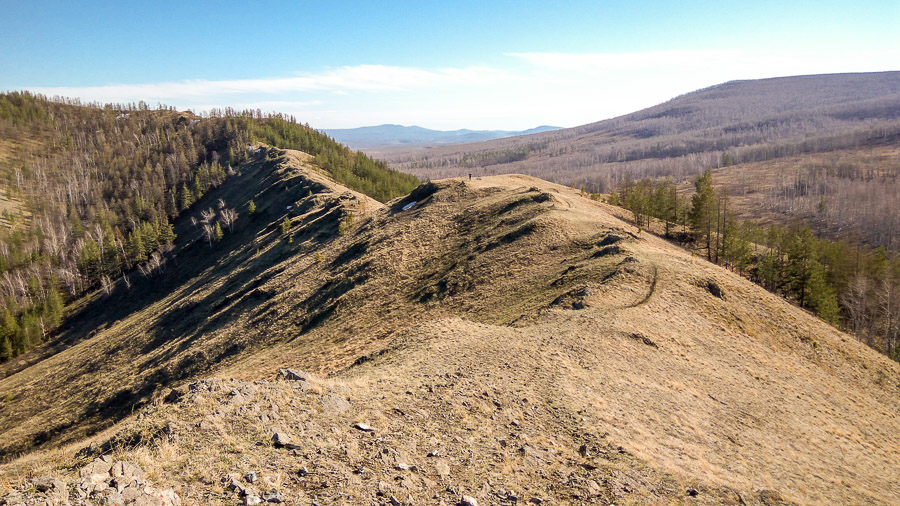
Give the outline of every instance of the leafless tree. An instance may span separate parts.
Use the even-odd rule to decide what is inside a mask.
[[[210,247],[212,247],[212,241],[215,236],[215,225],[208,223],[204,223],[203,227],[203,231],[204,237],[208,242]]]
[[[205,226],[211,223],[211,221],[215,218],[216,214],[210,207],[208,209],[201,211],[201,221]]]
[[[229,209],[225,208],[220,212],[220,216],[222,221],[228,228],[231,233],[233,230],[233,226],[238,218],[238,213],[233,209]]]
[[[101,277],[101,287],[103,291],[107,296],[112,292],[113,283],[107,274]]]
[[[153,251],[148,262],[153,270],[155,270],[159,272],[163,272],[163,265],[164,263],[162,255],[157,251]]]
[[[841,300],[843,304],[847,309],[850,317],[850,327],[853,333],[859,340],[870,344],[870,340],[867,334],[870,313],[868,301],[869,289],[869,283],[867,278],[863,275],[857,274],[851,281],[846,292],[842,295]]]

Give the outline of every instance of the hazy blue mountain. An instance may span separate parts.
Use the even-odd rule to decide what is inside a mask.
[[[432,130],[416,126],[406,126],[390,124],[363,127],[348,129],[328,129],[323,131],[338,141],[354,149],[362,149],[391,146],[407,146],[445,144],[457,144],[486,141],[500,138],[544,132],[561,129],[560,127],[548,126],[542,126],[522,131],[484,130],[474,130],[464,129],[449,131]]]

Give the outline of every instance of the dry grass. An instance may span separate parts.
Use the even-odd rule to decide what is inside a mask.
[[[488,503],[500,502],[500,489],[561,502],[671,503],[763,503],[779,496],[801,503],[895,503],[899,501],[900,437],[898,366],[753,284],[646,233],[639,237],[606,207],[564,187],[516,175],[467,180],[444,180],[387,206],[348,204],[342,208],[361,213],[348,233],[323,239],[296,229],[294,243],[264,237],[282,218],[271,214],[257,232],[260,254],[238,249],[176,285],[166,295],[0,383],[0,393],[13,395],[0,411],[6,441],[26,441],[58,420],[75,422],[67,432],[86,427],[79,417],[87,405],[82,390],[102,401],[129,384],[136,390],[159,370],[170,371],[203,352],[211,366],[169,381],[176,384],[199,374],[215,374],[209,390],[187,394],[175,405],[151,401],[141,418],[125,423],[116,437],[170,426],[170,436],[151,438],[119,455],[142,463],[162,486],[176,486],[189,504],[232,502],[219,480],[227,474],[255,470],[292,500],[355,504],[376,501],[379,487],[402,501],[454,503],[464,492]],[[20,480],[37,461],[47,470],[54,455],[72,455],[72,449],[29,457],[0,468],[0,479]],[[280,367],[301,367],[322,377],[303,388],[291,383],[247,383],[273,377]],[[295,454],[266,443],[274,429],[288,431],[301,442]],[[165,339],[148,352],[142,351],[160,323],[167,322]],[[600,255],[598,241],[615,234],[619,251]],[[703,288],[712,279],[728,294],[723,301]],[[322,207],[313,206],[294,221],[313,223]],[[244,347],[232,356],[215,354],[235,342]],[[355,421],[375,426],[374,435],[352,429]],[[91,384],[99,377],[115,378],[116,387]],[[418,466],[418,473],[395,469],[400,462]],[[301,465],[312,471],[306,478],[295,475]],[[699,491],[697,498],[685,495],[689,486]],[[413,200],[419,202],[406,212],[399,208]],[[253,178],[267,181],[262,168]],[[317,177],[294,168],[302,178]],[[277,187],[292,176],[282,173]]]

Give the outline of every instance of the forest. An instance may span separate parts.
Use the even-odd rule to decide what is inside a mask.
[[[751,220],[741,220],[730,207],[729,187],[714,185],[712,172],[708,170],[695,178],[693,192],[680,192],[668,178],[657,182],[648,178],[638,181],[627,180],[606,198],[607,202],[629,210],[638,229],[658,228],[661,235],[679,243],[710,261],[742,274],[772,292],[781,295],[830,323],[854,335],[860,341],[900,362],[900,257],[884,247],[871,247],[858,240],[817,238],[807,223],[797,218],[787,225],[773,224],[762,226]],[[593,198],[604,198],[596,193]]]
[[[65,304],[96,288],[107,288],[113,281],[156,269],[171,252],[175,237],[171,220],[194,206],[210,189],[224,183],[252,154],[249,147],[262,143],[281,148],[302,150],[312,155],[317,166],[340,183],[382,201],[406,194],[419,184],[417,177],[397,172],[359,152],[353,152],[327,136],[290,118],[253,111],[213,110],[201,117],[162,106],[152,109],[145,103],[118,105],[82,104],[78,99],[49,98],[26,93],[0,93],[0,267],[0,361],[14,358],[47,339],[63,317]],[[237,219],[237,211],[230,210],[222,215]]]

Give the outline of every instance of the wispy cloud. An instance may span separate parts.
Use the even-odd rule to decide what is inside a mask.
[[[486,67],[452,68],[432,70],[416,68],[379,65],[358,65],[341,67],[314,73],[304,73],[296,76],[232,80],[196,80],[143,84],[117,84],[83,87],[48,87],[30,88],[35,92],[50,96],[75,96],[90,100],[109,102],[194,100],[204,97],[261,94],[281,94],[305,92],[328,91],[338,94],[356,91],[381,92],[397,92],[431,86],[451,84],[475,86],[496,82],[507,75],[502,71]]]

